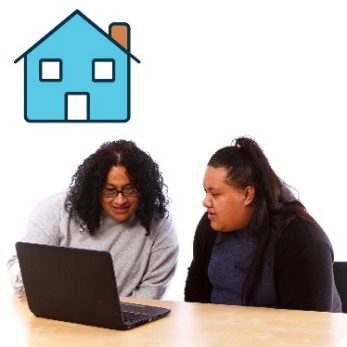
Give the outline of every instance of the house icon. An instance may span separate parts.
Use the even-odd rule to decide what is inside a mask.
[[[128,23],[120,22],[114,22],[109,25],[109,33],[105,32],[97,26],[80,11],[76,10],[13,62],[17,63],[24,58],[24,117],[27,122],[127,122],[130,118],[130,64],[132,59],[140,64],[140,60],[130,53],[130,27]]]

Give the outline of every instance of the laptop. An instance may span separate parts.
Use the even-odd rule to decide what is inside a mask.
[[[29,308],[35,316],[75,323],[120,330],[127,330],[156,320],[166,316],[172,311],[168,308],[121,302],[119,296],[114,271],[112,258],[109,252],[30,243],[24,242],[16,242],[16,249]]]

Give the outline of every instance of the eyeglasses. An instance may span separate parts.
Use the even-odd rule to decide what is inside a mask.
[[[126,187],[120,190],[113,188],[107,188],[103,189],[102,194],[103,197],[106,198],[111,198],[113,199],[118,196],[119,192],[120,193],[125,197],[134,197],[138,195],[138,192],[136,188],[132,187]]]

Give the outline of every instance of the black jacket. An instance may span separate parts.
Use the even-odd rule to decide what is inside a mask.
[[[324,231],[316,225],[300,218],[295,218],[283,229],[277,242],[274,262],[276,289],[278,296],[278,307],[284,309],[291,309],[336,312],[342,312],[341,301],[335,286],[333,270],[334,253],[330,242]],[[212,286],[208,278],[208,268],[213,246],[218,232],[212,229],[206,213],[200,219],[195,233],[193,245],[193,258],[188,271],[185,288],[185,301],[209,303],[210,299]]]

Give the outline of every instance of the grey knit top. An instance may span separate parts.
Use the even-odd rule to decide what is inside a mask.
[[[41,202],[31,214],[26,231],[22,237],[21,241],[69,247],[102,250],[110,252],[113,258],[114,268],[120,295],[125,296],[139,297],[159,299],[163,297],[166,289],[176,270],[179,247],[174,223],[171,217],[165,218],[160,218],[152,223],[150,234],[146,236],[146,230],[141,226],[138,218],[134,215],[124,222],[118,222],[106,214],[102,215],[100,227],[94,236],[81,231],[80,223],[73,219],[65,209],[64,205],[66,194],[62,193],[50,197]],[[7,262],[7,267],[12,285],[17,290],[22,290],[23,286],[17,256],[13,255]]]

